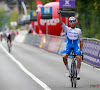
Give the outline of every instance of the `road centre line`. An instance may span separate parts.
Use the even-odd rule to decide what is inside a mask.
[[[42,87],[46,90],[53,90],[50,88],[44,83],[35,76],[30,72],[17,60],[3,47],[0,43],[0,46],[4,51],[12,60],[13,61],[22,69],[25,73],[29,76]]]

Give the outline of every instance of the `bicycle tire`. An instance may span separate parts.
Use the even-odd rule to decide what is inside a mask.
[[[8,41],[8,48],[9,54],[11,51],[10,46]]]
[[[9,54],[11,51],[9,46],[9,48]]]
[[[76,84],[74,84],[75,89],[76,88]]]
[[[71,86],[76,88],[77,84],[77,70],[75,60],[71,65]]]
[[[71,86],[73,87],[73,82],[71,82]]]
[[[73,67],[74,71],[73,69],[74,73],[74,86],[76,89],[77,81],[77,70],[75,60],[74,62]]]
[[[76,60],[75,57],[76,55],[72,53],[74,53],[72,49],[71,53],[72,52],[71,56],[72,54],[72,60],[71,65],[70,74],[71,86],[75,88],[76,88],[77,84],[77,68],[75,60]]]
[[[71,82],[71,83],[72,88],[74,83],[73,72],[73,64],[71,64],[71,76],[70,74]]]

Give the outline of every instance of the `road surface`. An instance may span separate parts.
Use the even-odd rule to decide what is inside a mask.
[[[18,43],[13,42],[12,50],[11,55],[7,54],[8,49],[5,41],[4,41],[0,43],[0,90],[45,90],[72,90],[76,89],[71,87],[70,79],[65,75],[66,69],[63,63],[62,58],[61,56],[36,47],[34,47],[30,45]],[[82,79],[77,82],[77,90],[92,90],[90,89],[96,90],[100,90],[100,70],[97,69],[89,65],[85,64],[82,61],[81,72],[80,74],[81,78]],[[69,64],[70,66],[71,59],[69,59]],[[26,68],[27,72],[24,71]],[[17,61],[14,61],[15,60]],[[93,88],[94,87],[96,88]]]

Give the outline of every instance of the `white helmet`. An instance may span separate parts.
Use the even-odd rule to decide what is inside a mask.
[[[69,18],[69,23],[71,21],[75,21],[76,23],[76,18],[72,16]]]
[[[6,34],[7,38],[9,35],[8,31]]]

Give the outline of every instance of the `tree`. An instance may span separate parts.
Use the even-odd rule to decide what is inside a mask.
[[[14,22],[18,22],[19,13],[17,9],[14,9],[11,14],[9,21],[9,25],[10,29],[11,27],[10,23],[14,21]]]
[[[37,8],[36,0],[26,0],[27,4],[30,6],[30,10],[36,10]],[[47,3],[56,1],[54,0],[40,0],[43,4],[44,5]]]
[[[100,29],[99,31],[100,25],[99,27],[100,23],[100,16],[99,18],[100,12],[100,1],[98,0],[76,0],[76,11],[79,15],[78,19],[79,19],[80,24],[81,28],[83,31],[83,36],[85,37],[89,37],[96,38],[100,39]]]
[[[9,18],[9,16],[7,16],[7,12],[0,8],[0,30],[2,30],[4,25],[6,24]]]

